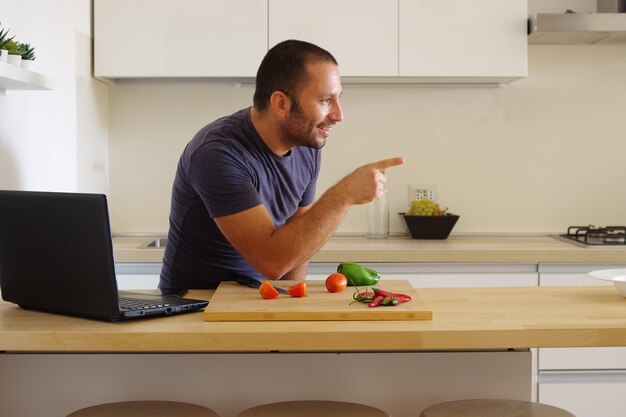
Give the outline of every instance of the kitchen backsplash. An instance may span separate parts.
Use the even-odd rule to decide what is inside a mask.
[[[623,161],[626,150],[626,125],[621,122],[626,104],[626,46],[531,46],[529,50],[529,77],[501,87],[390,85],[345,85],[342,100],[345,120],[334,128],[323,153],[323,164],[318,187],[318,195],[360,164],[392,156],[405,156],[405,165],[388,171],[392,233],[403,233],[405,229],[396,213],[408,208],[408,185],[435,185],[439,203],[461,217],[454,233],[529,233],[562,232],[569,224],[626,224],[626,171]],[[206,123],[250,104],[254,86],[215,82],[185,81],[120,81],[109,88],[109,197],[114,233],[167,232],[170,190],[178,158],[185,144]],[[364,233],[367,226],[365,205],[352,208],[338,230],[340,234]]]

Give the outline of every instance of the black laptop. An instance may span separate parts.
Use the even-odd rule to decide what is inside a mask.
[[[170,296],[118,291],[115,274],[112,244],[106,196],[98,194],[15,191],[0,191],[0,291],[4,300],[17,304],[23,308],[111,321],[133,318],[188,312],[204,308],[209,302]]]

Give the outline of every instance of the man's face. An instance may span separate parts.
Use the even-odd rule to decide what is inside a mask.
[[[339,98],[342,92],[339,73],[336,65],[325,61],[307,65],[308,73],[308,79],[299,94],[297,101],[291,100],[291,106],[288,118],[280,128],[283,141],[290,146],[304,146],[319,149],[323,147],[333,125],[343,119],[343,114],[339,102]]]

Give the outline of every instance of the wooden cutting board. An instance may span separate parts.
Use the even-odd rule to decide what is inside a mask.
[[[339,293],[331,293],[326,290],[324,281],[307,281],[307,297],[295,298],[283,293],[278,298],[266,300],[261,298],[258,289],[248,287],[231,282],[221,282],[203,313],[205,321],[263,321],[288,320],[432,320],[432,312],[420,297],[416,290],[405,280],[381,280],[376,287],[389,291],[410,295],[413,300],[391,307],[382,306],[370,309],[366,303],[354,302],[352,297],[355,290],[352,286]],[[294,281],[272,282],[274,286],[287,289]]]

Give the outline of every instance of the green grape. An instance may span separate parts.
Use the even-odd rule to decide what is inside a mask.
[[[446,210],[441,209],[438,204],[426,198],[422,198],[419,200],[413,200],[409,209],[407,212],[407,215],[430,216],[437,216],[446,214]]]

